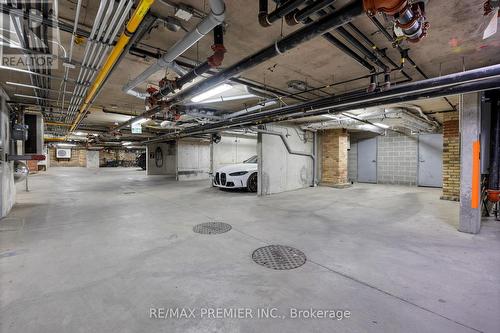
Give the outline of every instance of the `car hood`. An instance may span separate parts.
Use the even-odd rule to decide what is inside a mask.
[[[239,164],[234,164],[225,166],[220,168],[216,170],[216,172],[223,173],[230,173],[242,171],[257,171],[257,163],[241,163]]]

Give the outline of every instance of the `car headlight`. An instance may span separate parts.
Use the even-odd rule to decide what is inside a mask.
[[[240,176],[244,175],[248,173],[248,171],[239,171],[241,172],[236,172],[228,174],[231,176]]]

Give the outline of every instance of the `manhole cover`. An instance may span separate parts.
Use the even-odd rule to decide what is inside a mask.
[[[297,249],[287,246],[277,245],[271,245],[256,249],[252,254],[252,259],[258,264],[272,269],[279,270],[288,270],[296,268],[302,266],[306,262],[306,258],[305,254],[301,251]]]
[[[204,234],[219,234],[227,232],[233,228],[229,224],[221,222],[209,222],[205,223],[202,223],[197,225],[193,227],[193,231],[197,233]]]

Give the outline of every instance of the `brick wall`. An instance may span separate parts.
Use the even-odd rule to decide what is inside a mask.
[[[443,194],[441,198],[445,200],[451,200],[458,201],[460,196],[460,145],[459,122],[459,117],[458,112],[450,112],[444,113],[443,126]]]
[[[413,186],[417,184],[417,180],[418,158],[417,154],[418,150],[418,136],[408,136],[388,131],[387,135],[377,137],[377,183],[388,184],[408,185]]]
[[[357,180],[357,143],[351,141],[350,148],[348,152],[348,180],[354,182],[358,181]]]
[[[86,167],[86,149],[71,149],[71,159],[56,159],[56,148],[49,148],[50,167]]]
[[[123,166],[127,167],[136,165],[136,151],[127,149],[118,149],[114,150],[110,149],[103,149],[105,150],[100,150],[99,154],[100,166],[105,166],[110,163],[118,163],[115,165]]]
[[[331,130],[326,130],[322,132],[322,156],[321,161],[322,171],[321,184],[329,186],[340,186],[348,184],[348,155],[347,151],[348,141],[348,135],[346,130],[342,129],[333,129]]]

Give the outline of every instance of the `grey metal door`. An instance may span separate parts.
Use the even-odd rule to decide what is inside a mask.
[[[427,134],[419,136],[419,148],[418,179],[418,186],[437,187],[442,187],[442,170],[443,138],[442,134]]]
[[[371,183],[377,183],[377,141],[375,137],[371,139],[363,140],[358,142],[358,182]]]

